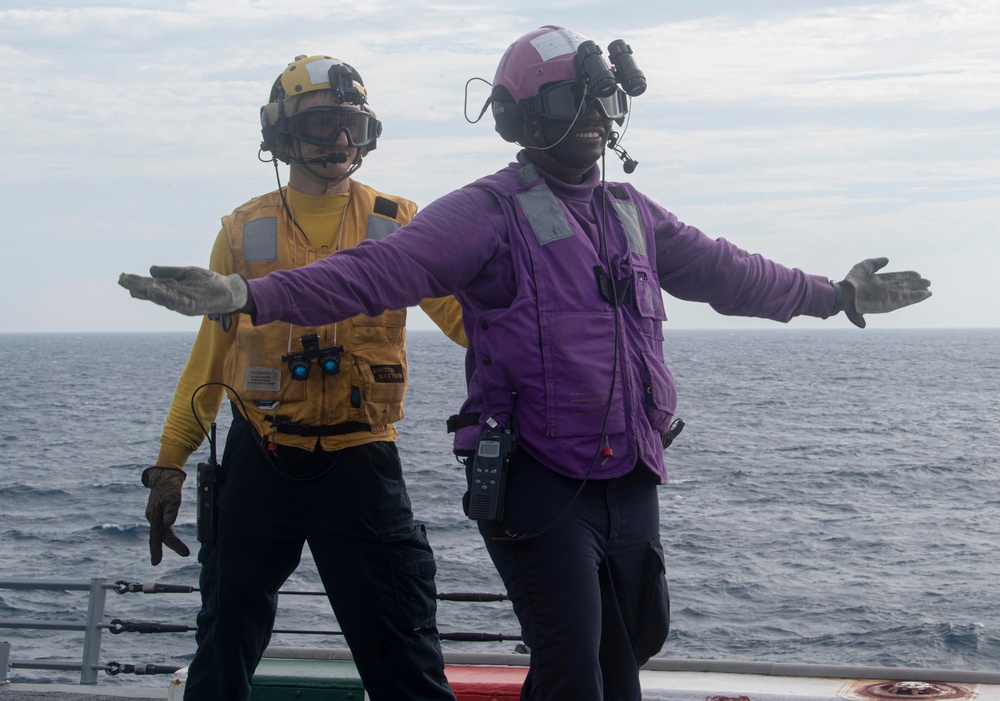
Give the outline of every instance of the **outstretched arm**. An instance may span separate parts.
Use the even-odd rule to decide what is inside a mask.
[[[864,328],[864,314],[890,312],[922,301],[931,296],[930,282],[914,271],[875,273],[887,264],[887,258],[867,259],[854,266],[845,279],[838,282],[783,266],[759,255],[750,254],[724,239],[712,239],[696,228],[683,224],[671,213],[650,202],[649,206],[656,227],[657,263],[662,288],[673,296],[690,301],[707,302],[721,314],[769,318],[784,322],[798,315],[826,318],[844,311],[853,324]]]
[[[186,315],[223,315],[235,312],[250,313],[258,324],[281,320],[308,325],[329,323],[361,314],[374,316],[386,309],[399,309],[417,304],[425,299],[445,296],[465,288],[498,252],[503,242],[490,212],[483,211],[494,204],[488,194],[461,190],[441,198],[424,209],[412,221],[382,241],[368,241],[301,268],[277,271],[248,282],[238,275],[222,275],[200,268],[152,267],[150,277],[122,274],[118,281],[133,297],[148,300]]]

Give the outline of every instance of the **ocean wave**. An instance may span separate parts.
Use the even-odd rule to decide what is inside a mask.
[[[668,351],[687,428],[666,455],[672,483],[660,488],[661,529],[674,622],[663,656],[720,659],[995,670],[1000,654],[1000,566],[994,552],[1000,537],[1000,426],[988,416],[1000,393],[996,356],[1000,333],[880,333],[875,333],[741,332],[670,332]],[[0,337],[11,420],[0,442],[0,558],[8,577],[85,580],[91,577],[197,585],[200,569],[195,555],[183,559],[168,551],[157,568],[150,566],[144,510],[148,494],[138,477],[155,457],[165,414],[193,337],[186,334],[87,335],[72,348],[76,364],[58,363],[42,388],[22,374],[25,342],[33,346],[32,356],[65,353],[56,336],[35,335],[22,342]],[[504,591],[473,523],[461,513],[462,476],[441,423],[461,395],[463,354],[439,334],[408,334],[411,384],[398,444],[416,517],[424,521],[438,562],[438,591]],[[193,624],[199,595],[109,597],[107,614]],[[0,592],[0,616],[77,615],[87,597],[59,592],[12,593]],[[106,640],[110,650],[131,660],[189,660],[194,648],[193,634]],[[440,629],[517,631],[510,607],[441,603]],[[306,628],[331,615],[326,600],[283,595],[278,612],[289,627]],[[18,656],[79,657],[79,641],[17,633]],[[194,479],[188,479],[176,531],[195,550]],[[307,550],[288,587],[319,590],[321,583]],[[79,396],[104,396],[101,412],[78,401]],[[190,459],[192,465],[208,457],[204,446]],[[471,648],[510,651],[510,643]],[[72,376],[80,364],[90,369],[88,376]],[[113,368],[117,381],[109,388],[105,379]]]
[[[126,524],[105,523],[95,526],[91,529],[106,534],[119,535],[131,537],[140,536],[144,537],[148,535],[149,531],[149,524]]]
[[[68,495],[67,490],[49,487],[42,487],[23,484],[15,484],[1,487],[0,488],[0,500],[4,503],[19,502],[23,504],[33,503],[38,500],[46,500],[55,497],[64,497]],[[7,502],[8,498],[12,502]]]

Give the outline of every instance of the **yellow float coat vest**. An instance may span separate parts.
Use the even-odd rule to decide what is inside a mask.
[[[280,322],[254,327],[248,314],[236,315],[236,338],[225,364],[225,381],[239,396],[229,396],[262,436],[275,443],[309,449],[333,450],[397,437],[393,423],[401,419],[408,375],[405,348],[406,309],[389,311],[377,317],[360,316],[328,326],[304,327]],[[385,195],[352,180],[342,228],[331,222],[339,230],[330,249],[317,249],[295,228],[276,191],[254,199],[222,219],[233,255],[236,271],[247,278],[261,278],[272,271],[299,268],[367,239],[381,239],[408,222],[416,213],[416,205],[406,199]],[[317,333],[320,347],[341,346],[339,373],[325,376],[314,359],[307,380],[293,380],[286,362],[281,359],[290,352],[303,351],[301,336]]]

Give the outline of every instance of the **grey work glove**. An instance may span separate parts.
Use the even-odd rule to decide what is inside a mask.
[[[850,321],[862,329],[867,325],[863,315],[869,313],[887,313],[922,301],[933,295],[929,289],[931,283],[915,271],[875,273],[888,263],[888,259],[883,257],[867,259],[855,265],[844,280],[839,283],[844,291],[844,311]]]
[[[210,314],[224,314],[252,310],[248,282],[238,274],[224,275],[202,268],[190,267],[151,266],[150,271],[151,278],[122,273],[117,283],[128,290],[133,298],[148,300],[184,315],[195,316]]]
[[[190,556],[190,550],[174,532],[172,527],[176,521],[181,503],[182,485],[186,477],[184,470],[154,466],[146,469],[142,474],[142,484],[150,489],[145,515],[150,525],[149,543],[151,564],[156,567],[162,559],[163,551],[162,545],[165,545],[183,557]]]

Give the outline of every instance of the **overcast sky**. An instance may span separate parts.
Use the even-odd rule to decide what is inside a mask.
[[[0,134],[4,147],[0,187],[8,217],[3,225],[2,332],[42,331],[195,330],[197,321],[131,299],[115,282],[120,271],[143,272],[152,264],[206,265],[222,214],[276,186],[274,168],[258,161],[259,113],[273,79],[296,54],[329,54],[359,69],[385,131],[357,178],[425,205],[442,194],[506,165],[516,150],[495,134],[490,117],[471,125],[463,114],[464,90],[469,78],[491,79],[501,53],[516,37],[546,23],[566,26],[604,46],[625,38],[648,79],[649,90],[633,102],[633,116],[623,145],[640,165],[631,177],[609,158],[608,179],[627,179],[688,223],[785,264],[840,280],[863,257],[888,256],[891,269],[915,269],[932,280],[934,296],[923,304],[868,321],[871,327],[999,327],[1000,309],[995,289],[1000,257],[1000,0],[857,2],[803,0],[596,2],[438,0],[432,3],[391,0],[352,3],[254,0],[64,2],[5,0],[0,1]],[[708,307],[666,299],[670,328],[732,328],[776,324],[720,317]],[[477,115],[489,88],[471,83],[468,112]],[[794,320],[793,327],[848,327],[843,315],[830,321]],[[410,328],[433,328],[418,312]]]

